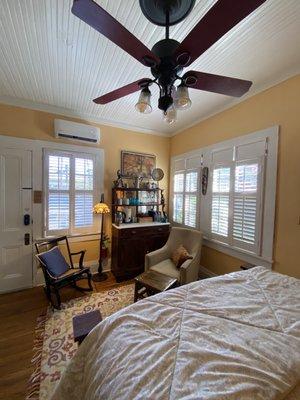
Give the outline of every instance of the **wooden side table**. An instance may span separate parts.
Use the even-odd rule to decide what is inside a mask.
[[[73,323],[74,341],[78,342],[79,346],[85,338],[89,333],[98,323],[102,321],[102,317],[100,312],[99,310],[95,310],[90,312],[89,312],[75,316],[73,318]]]
[[[155,271],[150,270],[141,274],[135,278],[135,285],[134,302],[145,297],[165,291],[175,286],[177,282],[177,279],[168,276]]]

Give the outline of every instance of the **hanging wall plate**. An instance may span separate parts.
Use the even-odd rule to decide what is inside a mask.
[[[155,168],[154,170],[153,168],[152,175],[152,179],[156,181],[159,181],[163,179],[164,175],[164,174],[163,170],[159,168]]]

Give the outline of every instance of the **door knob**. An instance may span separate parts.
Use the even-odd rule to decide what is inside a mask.
[[[24,245],[30,245],[30,233],[25,233],[24,236]]]

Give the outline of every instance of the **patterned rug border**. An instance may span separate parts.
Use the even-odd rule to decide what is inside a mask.
[[[33,350],[33,355],[30,362],[31,366],[33,366],[33,370],[27,383],[26,390],[25,400],[40,400],[41,392],[41,387],[42,367],[42,363],[47,322],[51,317],[55,311],[50,305],[49,305],[44,313],[43,313],[37,317],[36,324],[34,331]],[[103,290],[98,291],[82,297],[76,297],[65,302],[61,304],[61,311],[68,309],[73,307],[75,302],[80,299],[87,298],[91,298],[95,295],[102,295],[110,292],[115,290],[119,291],[123,289],[123,288],[132,287],[132,297],[133,293],[134,285],[130,282],[121,286],[113,287],[109,289]]]
[[[37,324],[35,328],[34,334],[33,351],[33,356],[31,360],[31,364],[33,365],[34,369],[32,373],[28,382],[27,389],[27,394],[24,400],[39,400],[40,383],[41,369],[41,363],[43,346],[45,331],[46,323],[48,315],[48,307],[47,311],[39,316],[37,319]]]

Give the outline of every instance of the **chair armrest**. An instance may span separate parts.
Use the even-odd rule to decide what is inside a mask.
[[[76,255],[80,255],[79,262],[79,268],[82,269],[83,267],[83,261],[86,251],[87,250],[83,250],[76,252],[72,252],[70,253],[71,257],[75,256]]]
[[[189,259],[187,260],[181,265],[180,270],[180,284],[185,284],[193,282],[197,280],[198,280],[198,273],[199,267],[198,263],[197,258],[194,257],[193,259]]]
[[[146,254],[145,259],[145,271],[149,270],[149,268],[159,263],[164,260],[169,258],[169,252],[167,247],[166,246],[162,247],[162,248],[152,252]]]

